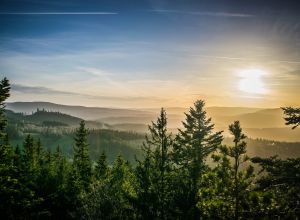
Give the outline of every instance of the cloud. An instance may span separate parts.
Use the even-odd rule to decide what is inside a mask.
[[[205,55],[189,53],[190,56],[200,57],[202,58],[224,60],[242,61],[256,61],[256,59],[252,58],[241,57],[227,56],[209,55]],[[281,60],[273,59],[269,59],[266,61],[278,63],[295,64],[300,64],[300,61],[296,60]]]
[[[88,73],[94,76],[99,77],[105,77],[111,74],[107,72],[99,69],[98,68],[86,67],[78,67],[78,69],[86,73]]]
[[[61,95],[72,95],[77,94],[72,92],[68,92],[56,90],[44,87],[40,87],[26,86],[18,84],[12,84],[11,87],[12,90],[14,91],[23,93],[28,94],[44,94]]]
[[[235,13],[221,12],[209,12],[191,11],[187,11],[175,10],[171,10],[157,9],[155,10],[150,10],[151,12],[162,13],[169,13],[180,14],[193,15],[206,16],[223,17],[234,17],[245,18],[254,17],[254,15],[250,14]]]
[[[112,96],[105,96],[95,95],[83,94],[74,92],[70,92],[52,89],[51,88],[35,86],[29,86],[18,84],[13,84],[12,83],[11,88],[13,92],[17,92],[25,94],[37,94],[55,95],[68,96],[74,96],[91,99],[97,100],[101,100],[122,101],[143,101],[147,100],[160,101],[165,101],[165,99],[156,97],[141,97],[143,96],[135,97],[130,97],[126,96],[122,97]]]
[[[0,15],[114,15],[119,14],[116,12],[0,12]]]

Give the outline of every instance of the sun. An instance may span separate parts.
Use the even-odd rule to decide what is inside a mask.
[[[238,83],[239,90],[250,94],[263,94],[267,93],[267,90],[265,84],[262,77],[266,75],[266,72],[260,69],[246,69],[244,70],[243,70],[238,73],[240,78],[239,85]]]

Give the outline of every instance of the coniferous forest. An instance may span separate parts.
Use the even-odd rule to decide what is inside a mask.
[[[4,113],[5,101],[10,95],[10,83],[5,77],[0,84],[0,198],[0,211],[1,219],[297,219],[300,215],[300,158],[288,159],[281,159],[275,155],[269,158],[251,157],[247,156],[247,147],[246,136],[239,121],[235,121],[228,125],[228,130],[233,138],[232,144],[224,145],[222,131],[215,131],[213,120],[206,115],[204,100],[197,100],[187,113],[183,126],[175,136],[168,131],[168,121],[166,111],[162,108],[157,119],[149,125],[149,131],[142,146],[142,156],[135,159],[135,163],[129,163],[120,153],[111,164],[107,159],[106,151],[102,153],[95,161],[89,157],[88,131],[84,121],[80,122],[74,136],[72,157],[66,157],[59,146],[55,151],[49,151],[41,141],[27,134],[22,146],[12,146],[7,134],[7,121]],[[283,108],[287,125],[292,125],[292,129],[296,129],[300,122],[300,109],[290,108]]]

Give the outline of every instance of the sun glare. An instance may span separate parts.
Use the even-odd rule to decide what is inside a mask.
[[[263,76],[266,75],[266,72],[262,70],[258,69],[246,69],[248,70],[243,70],[239,72],[240,81],[238,86],[241,91],[252,94],[263,94],[267,93],[267,90],[263,81]]]

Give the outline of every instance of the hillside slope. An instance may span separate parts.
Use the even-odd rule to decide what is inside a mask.
[[[14,103],[7,103],[7,108],[12,109],[17,112],[22,112],[29,114],[36,111],[37,108],[53,112],[59,111],[63,114],[71,115],[75,118],[63,119],[67,122],[59,121],[68,124],[68,126],[73,126],[77,124],[79,120],[83,119],[88,120],[87,123],[88,127],[97,129],[98,128],[106,128],[126,131],[143,132],[147,131],[147,125],[157,118],[159,112],[159,108],[133,109],[102,108],[98,107],[69,106],[45,102],[18,102]],[[292,130],[284,124],[283,113],[280,108],[270,109],[235,107],[207,107],[206,110],[209,117],[212,117],[212,121],[215,125],[216,129],[220,130],[224,130],[227,135],[228,125],[234,121],[239,120],[242,126],[251,138],[257,138],[270,139],[278,141],[300,141],[300,130]],[[168,126],[172,132],[176,133],[177,129],[182,127],[181,121],[185,120],[184,112],[188,112],[188,108],[175,107],[170,108],[166,108],[168,120]],[[60,117],[51,114],[52,120],[57,121]],[[32,117],[33,121],[35,116],[29,116],[28,118]]]

